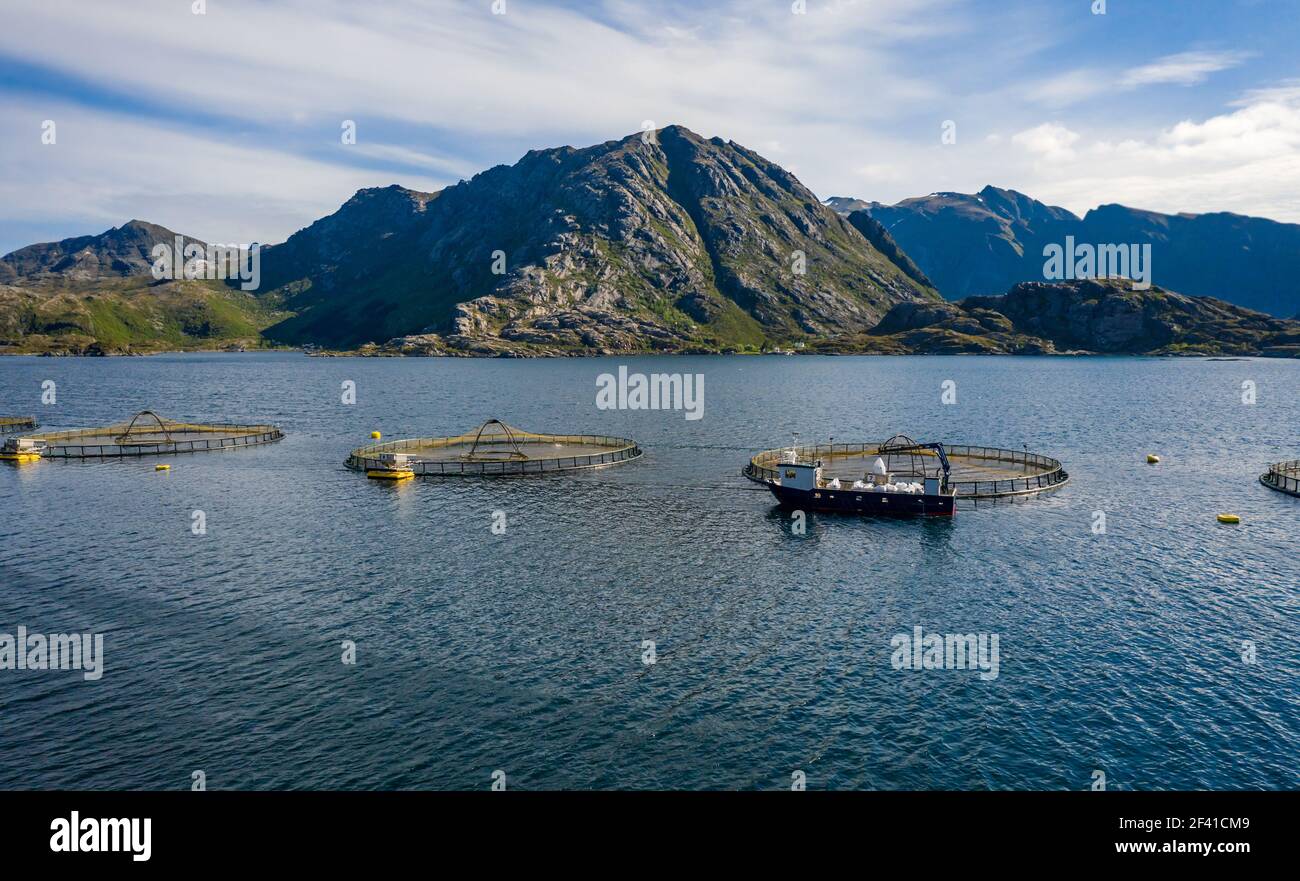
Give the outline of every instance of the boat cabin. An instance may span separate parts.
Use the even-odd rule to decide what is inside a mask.
[[[375,457],[376,463],[366,471],[367,477],[376,479],[400,481],[413,478],[415,473],[411,463],[411,455],[403,453],[382,452]]]
[[[12,460],[26,461],[40,458],[43,451],[43,442],[34,438],[18,437],[10,437],[5,440],[0,450],[0,458]]]
[[[784,463],[779,466],[781,475],[779,481],[782,486],[792,489],[805,490],[811,490],[822,487],[825,482],[822,477],[822,466],[820,461],[811,464],[803,463]]]

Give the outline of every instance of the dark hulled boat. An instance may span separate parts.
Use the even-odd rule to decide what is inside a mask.
[[[941,443],[920,444],[903,439],[896,444],[892,441],[881,447],[881,453],[892,461],[897,457],[906,457],[910,465],[905,473],[891,472],[884,464],[884,458],[877,459],[877,473],[866,475],[848,485],[836,478],[828,479],[823,475],[823,461],[803,462],[791,461],[778,465],[778,477],[766,482],[782,507],[823,512],[896,517],[955,515],[955,489],[949,486],[950,466]],[[930,469],[925,466],[926,457],[932,457],[938,460],[938,468]]]

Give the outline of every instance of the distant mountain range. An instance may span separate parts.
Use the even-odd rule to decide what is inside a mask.
[[[155,281],[150,272],[154,244],[174,245],[175,232],[137,220],[103,233],[23,248],[0,259],[0,352],[109,353],[226,346],[299,345],[382,354],[559,355],[636,352],[756,352],[774,348],[832,352],[1128,352],[1295,355],[1300,325],[1221,302],[1106,281],[1026,285],[1016,275],[1032,264],[1041,279],[1041,244],[1085,221],[1019,194],[989,189],[974,197],[943,194],[890,207],[834,198],[824,205],[789,172],[738,144],[673,126],[590,147],[532,150],[513,166],[499,166],[433,194],[391,187],[360,190],[337,211],[261,252],[260,287],[250,293],[216,280]],[[1184,217],[1164,219],[1169,233],[1155,259],[1157,281],[1178,240],[1203,227]],[[1285,225],[1236,217],[1258,247]],[[945,290],[1011,291],[1002,297],[972,297],[957,305],[943,300]],[[1151,226],[1162,215],[1118,210]]]
[[[1044,246],[1064,243],[1068,235],[1080,244],[1151,244],[1153,281],[1164,288],[1191,295],[1212,296],[1262,312],[1289,317],[1300,313],[1300,225],[1227,213],[1169,215],[1108,204],[1088,212],[1081,218],[1062,208],[1049,206],[1021,193],[987,186],[976,194],[937,193],[889,205],[836,196],[825,203],[846,217],[862,210],[879,222],[947,299],[1003,292],[1021,281],[1044,281]]]

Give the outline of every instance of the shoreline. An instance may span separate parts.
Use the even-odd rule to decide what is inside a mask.
[[[662,351],[656,350],[598,351],[563,353],[422,353],[352,350],[307,351],[293,347],[272,347],[236,351],[221,349],[174,349],[143,352],[86,352],[0,351],[0,357],[67,358],[127,358],[198,354],[220,355],[281,354],[297,353],[309,358],[425,359],[492,360],[536,360],[662,356],[667,357],[712,356],[759,357],[944,357],[1007,358],[1011,357],[1054,358],[1154,358],[1235,361],[1260,358],[1272,360],[1300,360],[1300,353],[1153,352],[1097,352],[1082,350],[1047,352],[1034,351],[1008,352],[909,351],[903,352],[863,351],[826,351],[810,350],[775,352],[731,351]]]

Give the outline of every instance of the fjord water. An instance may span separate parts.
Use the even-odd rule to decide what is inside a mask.
[[[0,359],[0,414],[34,414],[50,428],[106,424],[148,407],[176,419],[273,421],[288,433],[279,445],[170,459],[171,472],[154,472],[154,461],[55,461],[0,469],[0,633],[104,633],[104,674],[95,682],[74,671],[0,670],[0,788],[188,788],[200,769],[209,788],[488,788],[498,768],[511,788],[786,788],[801,769],[810,788],[1089,788],[1098,769],[1112,789],[1294,787],[1300,777],[1300,502],[1257,484],[1267,462],[1300,456],[1300,362],[1069,358],[701,357],[549,360],[331,359],[264,353],[169,355],[142,359]],[[880,440],[893,434],[1028,449],[1062,458],[1073,479],[1060,492],[1018,503],[964,507],[950,523],[811,517],[803,536],[740,471],[751,451],[786,444],[796,430],[802,442]],[[537,478],[377,483],[341,467],[347,452],[378,429],[388,438],[458,433],[492,416],[530,430],[602,432],[638,438],[647,455],[619,468]],[[703,373],[705,418],[690,422],[679,412],[597,410],[596,377],[623,364],[633,371]],[[889,639],[918,625],[927,632],[999,634],[999,676],[986,681],[970,670],[894,670]],[[41,405],[42,381],[57,382],[57,405]],[[356,405],[340,403],[343,381],[356,381]],[[941,404],[941,383],[956,381],[957,403]],[[205,511],[207,535],[191,534],[194,510]],[[356,642],[356,665],[341,663],[343,641]],[[492,511],[506,512],[505,534],[492,534]],[[1242,404],[1244,380],[1256,383],[1257,403]],[[1240,526],[1216,524],[1219,511],[1240,513]],[[643,664],[644,640],[654,641],[657,663]],[[1105,511],[1106,534],[1094,534],[1095,511]]]

